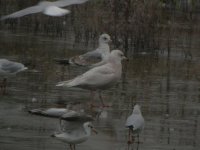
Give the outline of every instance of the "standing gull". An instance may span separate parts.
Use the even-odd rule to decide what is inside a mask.
[[[27,69],[28,68],[23,65],[23,64],[16,62],[10,61],[6,59],[0,59],[0,76],[3,76],[4,77],[3,81],[1,85],[1,89],[4,95],[6,91],[7,81],[7,76],[15,75],[19,72],[23,71]]]
[[[57,84],[57,86],[74,87],[76,87],[93,91],[99,90],[103,90],[111,87],[117,83],[120,80],[122,72],[122,66],[121,61],[126,58],[121,50],[113,50],[109,55],[109,57],[104,65],[98,66],[93,68],[81,75],[71,80],[65,81],[63,81]],[[105,106],[100,92],[99,96],[103,106]],[[93,97],[92,95],[92,99],[93,101]]]
[[[90,122],[87,122],[83,124],[83,131],[79,130],[65,132],[57,133],[53,134],[52,137],[56,137],[55,138],[61,141],[69,144],[71,150],[75,150],[75,145],[78,144],[85,142],[87,139],[88,141],[89,136],[91,135],[91,131],[94,131],[92,132],[97,133],[97,131],[95,130]]]
[[[42,1],[37,4],[37,5],[30,7],[24,9],[13,13],[12,14],[1,17],[1,20],[4,20],[10,18],[17,18],[22,17],[26,15],[42,12],[43,14],[51,16],[62,16],[70,13],[70,11],[69,10],[60,8],[61,7],[63,7],[75,4],[81,4],[86,2],[89,0],[59,0],[57,1],[52,2],[48,1]]]
[[[84,54],[67,59],[55,59],[56,62],[60,64],[66,65],[70,65],[70,64],[74,65],[78,65],[85,66],[90,65],[98,60],[100,60],[100,62],[95,65],[98,66],[102,64],[103,64],[108,57],[110,53],[109,41],[110,42],[112,41],[109,35],[104,33],[99,36],[99,39],[98,44],[99,42],[98,48],[92,51],[90,51]]]
[[[127,118],[125,126],[128,128],[129,128],[129,137],[128,144],[133,143],[134,141],[134,137],[132,137],[136,134],[137,134],[138,140],[139,143],[139,133],[143,130],[145,122],[140,109],[140,106],[136,104],[134,107],[132,114]]]

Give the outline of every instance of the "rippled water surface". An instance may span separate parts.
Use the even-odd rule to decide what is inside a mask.
[[[99,134],[91,136],[88,141],[77,146],[77,149],[84,150],[108,150],[112,149],[119,150],[128,150],[127,141],[128,132],[124,126],[126,118],[132,111],[133,106],[136,102],[141,105],[144,118],[146,122],[145,128],[140,137],[141,142],[138,146],[137,142],[128,148],[130,149],[151,150],[163,149],[161,150],[199,150],[200,146],[200,74],[199,70],[200,62],[200,52],[198,48],[193,48],[193,58],[185,58],[184,52],[175,47],[168,59],[167,55],[167,51],[163,50],[157,57],[146,54],[136,55],[130,58],[130,62],[123,62],[123,77],[119,84],[113,88],[103,92],[104,100],[113,106],[103,110],[106,115],[94,121],[94,125],[99,132]],[[58,120],[56,119],[30,115],[27,111],[32,108],[55,105],[56,104],[66,104],[70,102],[79,102],[84,104],[85,109],[88,109],[87,104],[89,101],[90,92],[85,90],[75,89],[64,89],[55,87],[55,84],[60,81],[70,79],[84,72],[88,68],[78,67],[66,67],[55,64],[53,58],[65,58],[91,50],[96,47],[96,43],[86,46],[82,43],[74,44],[69,40],[32,35],[7,31],[0,31],[0,57],[21,62],[27,65],[29,70],[8,78],[8,90],[6,96],[0,96],[0,150],[63,150],[69,149],[68,145],[60,142],[49,136],[58,130]],[[32,102],[33,97],[38,101]],[[98,96],[95,103],[99,103]]]

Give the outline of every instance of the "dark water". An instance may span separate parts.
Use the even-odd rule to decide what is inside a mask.
[[[78,145],[77,149],[84,150],[124,150],[128,149],[127,142],[127,137],[128,133],[124,126],[126,118],[132,111],[133,106],[136,102],[141,105],[144,118],[146,122],[145,128],[140,137],[141,142],[138,146],[135,142],[129,149],[152,150],[199,150],[200,146],[200,73],[199,69],[200,65],[200,37],[198,33],[188,38],[190,30],[182,32],[182,28],[174,38],[170,39],[170,53],[166,43],[167,40],[166,35],[162,35],[165,40],[161,50],[160,48],[156,56],[149,53],[143,53],[131,56],[129,62],[124,62],[122,81],[111,89],[103,92],[103,96],[106,102],[113,105],[109,108],[105,108],[104,113],[107,113],[107,118],[100,118],[93,123],[99,133],[98,135],[92,135],[87,142]],[[34,33],[31,29],[20,27],[20,23],[16,21],[3,25],[0,34],[0,57],[5,58],[23,63],[28,66],[29,70],[8,78],[8,94],[0,97],[0,150],[53,150],[58,149],[60,150],[69,149],[68,145],[55,140],[49,136],[59,129],[58,124],[58,120],[50,118],[46,118],[30,115],[27,111],[32,108],[55,105],[59,103],[66,104],[70,102],[81,102],[87,110],[86,105],[89,101],[90,92],[78,89],[62,89],[55,87],[56,83],[60,81],[70,79],[84,72],[88,68],[78,67],[65,67],[57,65],[53,60],[55,58],[65,58],[86,52],[95,48],[97,41],[95,38],[89,41],[82,36],[83,41],[78,41],[70,32],[60,39],[57,35]],[[9,10],[8,5],[3,14]],[[43,23],[52,19],[46,18]],[[65,32],[71,29],[65,27]],[[79,28],[79,21],[75,26]],[[95,103],[99,103],[98,96]],[[38,100],[32,103],[33,98]],[[112,49],[116,45],[111,45]],[[62,22],[62,18],[58,20]],[[25,18],[23,21],[27,23]]]

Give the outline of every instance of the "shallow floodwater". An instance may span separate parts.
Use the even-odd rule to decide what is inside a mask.
[[[199,70],[200,62],[200,51],[194,48],[193,58],[185,58],[183,51],[174,48],[171,53],[170,57],[167,57],[167,51],[163,50],[157,57],[146,53],[139,54],[131,57],[129,62],[123,62],[123,76],[119,84],[112,88],[103,92],[103,96],[106,103],[113,106],[103,109],[103,113],[93,123],[99,133],[90,137],[88,141],[77,146],[77,150],[128,150],[127,137],[128,133],[124,126],[126,118],[132,111],[133,105],[136,103],[140,104],[146,122],[144,131],[140,135],[140,144],[135,143],[129,147],[129,149],[150,150],[199,150],[200,146],[200,74]],[[74,67],[60,66],[54,63],[54,58],[65,58],[91,50],[96,47],[96,43],[86,46],[82,43],[73,44],[73,38],[66,40],[55,38],[42,37],[31,34],[15,33],[8,31],[0,31],[0,57],[21,62],[28,66],[29,70],[8,78],[8,88],[6,96],[0,96],[0,150],[63,150],[69,149],[68,145],[54,139],[50,135],[59,129],[58,123],[57,119],[35,116],[28,113],[28,109],[47,106],[53,106],[56,104],[66,104],[72,102],[79,102],[84,105],[84,109],[88,109],[87,103],[90,101],[90,92],[86,90],[76,89],[64,89],[55,87],[55,84],[60,81],[70,79],[84,72],[88,68],[80,67]],[[95,103],[100,103],[97,95]]]

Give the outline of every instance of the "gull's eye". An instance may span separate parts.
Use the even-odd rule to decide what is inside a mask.
[[[107,40],[107,38],[105,37],[102,39]]]

